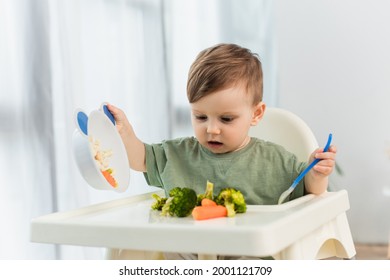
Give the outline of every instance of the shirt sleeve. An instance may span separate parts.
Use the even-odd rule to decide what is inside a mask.
[[[163,187],[163,183],[160,174],[162,174],[167,162],[165,151],[162,143],[158,144],[154,144],[150,145],[145,143],[146,159],[146,172],[144,172],[144,176],[148,185],[158,187]]]

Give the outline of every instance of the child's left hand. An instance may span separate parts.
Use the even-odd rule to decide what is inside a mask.
[[[331,145],[328,150],[327,152],[323,152],[323,148],[319,148],[317,149],[311,154],[309,162],[311,162],[315,159],[322,159],[313,167],[312,171],[314,176],[329,176],[332,172],[334,168],[335,164],[335,160],[337,151],[337,147],[333,145]]]

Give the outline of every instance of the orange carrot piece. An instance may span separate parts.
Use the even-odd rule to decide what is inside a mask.
[[[105,171],[101,171],[101,172],[110,185],[115,188],[118,185],[116,181],[112,175],[110,174],[108,170],[103,170]]]
[[[220,205],[215,205],[217,206],[198,206],[193,209],[192,214],[193,218],[196,220],[202,220],[215,218],[222,217],[226,217],[227,215],[227,210],[224,206]]]
[[[212,200],[207,198],[203,198],[201,201],[201,206],[215,206],[217,205],[215,201]]]

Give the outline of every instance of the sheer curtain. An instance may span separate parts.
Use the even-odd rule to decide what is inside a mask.
[[[0,259],[101,259],[104,255],[103,249],[37,244],[29,242],[30,220],[35,217],[57,211],[62,211],[153,190],[147,186],[142,174],[131,171],[131,182],[127,192],[120,194],[92,189],[85,183],[76,167],[71,150],[71,137],[75,128],[73,118],[74,108],[81,108],[87,112],[98,108],[102,102],[107,101],[117,105],[126,112],[140,139],[149,143],[156,142],[184,133],[191,133],[186,109],[185,81],[189,66],[200,50],[218,42],[234,42],[251,48],[262,57],[266,79],[267,98],[276,93],[276,76],[270,64],[274,61],[272,50],[274,46],[272,35],[272,1],[233,1],[117,0],[0,0],[0,166],[1,170],[0,197]]]
[[[48,213],[71,209],[102,201],[152,190],[146,184],[142,174],[132,172],[129,190],[123,194],[94,190],[85,183],[75,165],[71,148],[71,137],[74,129],[73,112],[78,107],[88,112],[99,107],[103,101],[109,101],[125,110],[140,138],[147,142],[156,142],[169,137],[168,94],[165,70],[161,0],[137,1],[112,0],[54,1],[11,1],[1,0],[0,10],[1,28],[1,57],[6,63],[0,66],[2,79],[0,84],[2,116],[1,129],[1,157],[2,177],[0,203],[2,226],[0,233],[0,258],[23,259],[35,258],[90,259],[104,257],[101,249],[33,244],[29,242],[29,223],[31,218]]]
[[[57,188],[59,200],[58,210],[62,210],[151,190],[146,184],[142,174],[131,171],[131,180],[129,189],[125,194],[97,191],[90,188],[81,179],[69,149],[63,149],[72,145],[69,136],[74,128],[73,118],[73,110],[79,106],[88,112],[99,107],[102,101],[108,101],[120,107],[126,112],[140,139],[146,142],[155,142],[169,137],[170,126],[167,114],[169,102],[167,84],[165,76],[164,48],[161,0],[137,1],[113,0],[84,0],[82,1],[49,1],[51,29],[52,58],[53,72],[53,107],[57,108],[53,116],[54,127],[63,128],[55,130],[56,155],[62,160],[57,160]],[[62,255],[71,250],[70,256],[74,256],[75,247],[62,247]],[[89,249],[81,253],[93,251]]]

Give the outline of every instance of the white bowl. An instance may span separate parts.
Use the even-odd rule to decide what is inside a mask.
[[[73,135],[73,150],[75,159],[78,167],[83,177],[90,186],[99,190],[110,190],[118,192],[123,192],[128,188],[130,177],[130,173],[127,155],[124,145],[116,128],[112,121],[100,110],[95,110],[88,116],[87,131],[88,135],[84,134],[84,133],[77,123],[77,116],[76,119],[76,124],[77,128]],[[105,178],[102,173],[98,163],[94,156],[91,139],[98,140],[100,144],[100,150],[111,151],[112,155],[108,159],[108,166],[114,171],[113,176],[118,185],[114,188]]]

